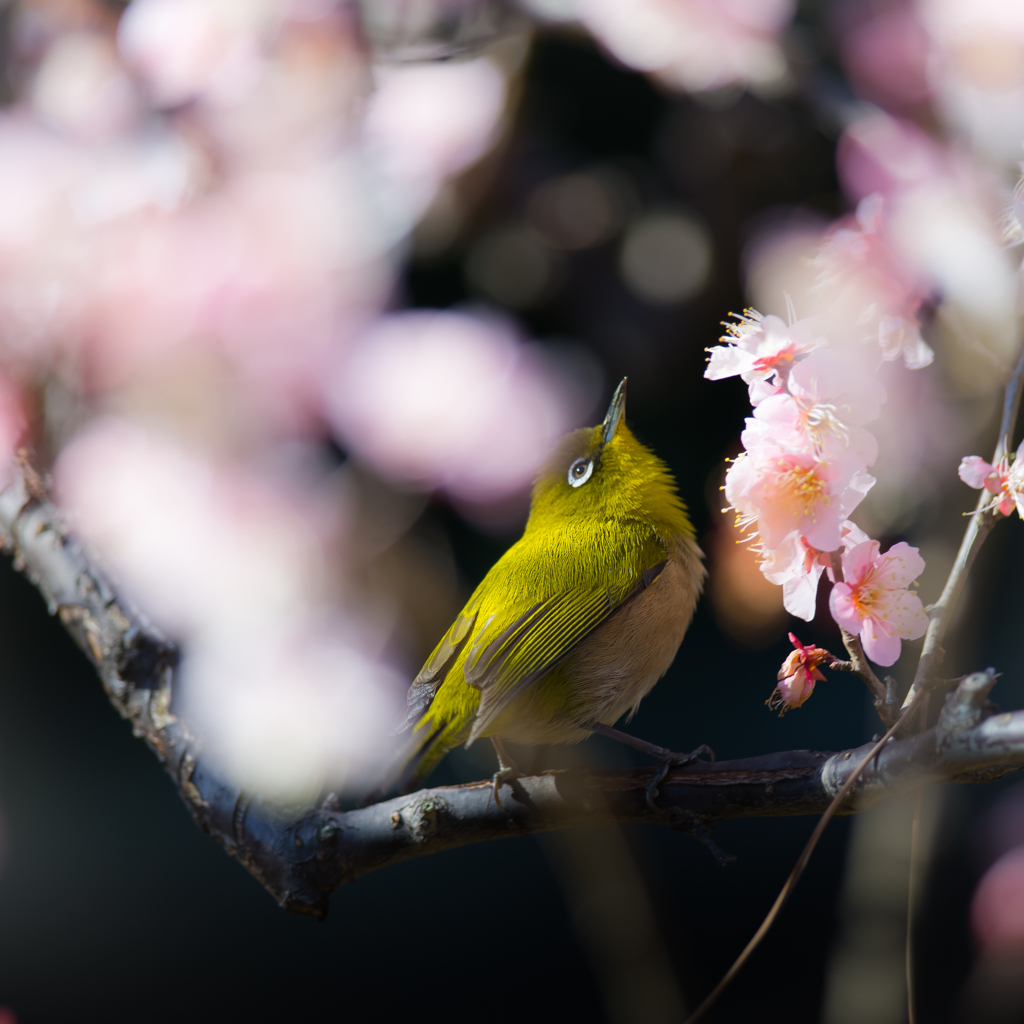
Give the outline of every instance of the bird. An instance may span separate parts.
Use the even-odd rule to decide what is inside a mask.
[[[405,718],[395,732],[410,734],[390,778],[405,793],[418,786],[450,749],[488,736],[496,748],[499,766],[492,783],[497,804],[502,784],[514,785],[520,774],[503,741],[529,745],[575,743],[597,732],[640,749],[662,763],[646,791],[652,809],[657,788],[671,766],[691,763],[709,747],[681,755],[613,728],[622,715],[633,716],[643,698],[671,666],[692,619],[707,574],[690,519],[668,466],[633,435],[624,418],[627,380],[622,379],[601,424],[569,433],[558,443],[537,474],[524,533],[491,568],[425,662],[409,688]]]

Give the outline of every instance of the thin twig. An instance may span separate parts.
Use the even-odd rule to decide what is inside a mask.
[[[955,561],[939,600],[929,608],[930,619],[921,656],[913,683],[903,703],[904,708],[908,707],[937,671],[945,654],[943,644],[950,620],[968,574],[983,542],[1001,515],[996,509],[984,509],[990,502],[990,495],[982,489],[975,512],[970,519]],[[1015,429],[1021,400],[1024,375],[1024,344],[1006,387],[999,437],[992,462],[997,463],[1006,453]]]
[[[773,905],[752,938],[717,985],[684,1024],[695,1024],[720,997],[771,928],[795,887],[828,823],[839,809],[853,788],[863,771],[895,733],[898,727],[908,722],[912,714],[916,712],[919,702],[915,700],[869,751],[852,772],[839,790],[818,822]]]

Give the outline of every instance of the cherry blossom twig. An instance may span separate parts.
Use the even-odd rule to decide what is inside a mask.
[[[990,502],[990,496],[982,489],[976,508],[969,521],[955,561],[939,599],[928,609],[930,618],[921,655],[913,683],[903,703],[903,709],[911,704],[923,687],[932,685],[934,677],[945,655],[943,644],[950,620],[969,572],[981,546],[998,519],[1002,517],[996,508],[985,508]],[[1006,453],[1016,426],[1024,382],[1024,344],[1006,386],[1002,418],[993,462],[998,463]]]

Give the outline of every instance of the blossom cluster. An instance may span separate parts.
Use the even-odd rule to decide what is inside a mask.
[[[730,464],[724,487],[728,504],[747,533],[767,580],[782,586],[785,608],[808,622],[815,616],[818,586],[824,572],[834,584],[828,607],[842,629],[859,635],[868,656],[880,665],[892,665],[899,657],[902,641],[922,636],[928,623],[922,604],[910,586],[925,566],[917,550],[902,542],[885,551],[849,519],[876,481],[869,471],[878,456],[878,441],[866,426],[878,417],[887,394],[875,372],[881,363],[901,356],[909,369],[930,363],[932,354],[921,338],[917,314],[928,284],[903,271],[885,237],[881,199],[873,195],[861,203],[855,222],[841,222],[826,240],[816,260],[822,289],[831,290],[837,310],[849,305],[851,288],[861,301],[871,295],[855,330],[839,333],[830,328],[841,319],[836,313],[790,322],[748,310],[727,327],[727,333],[712,350],[705,376],[713,380],[739,375],[747,385],[753,411],[742,434],[743,453]],[[797,686],[789,670],[776,693],[786,706],[799,706],[810,694],[816,676],[805,671]]]
[[[19,446],[52,453],[55,496],[77,532],[183,651],[178,706],[204,740],[209,761],[246,789],[299,802],[327,787],[364,789],[391,756],[385,743],[404,672],[406,586],[373,572],[374,559],[402,540],[418,504],[406,491],[440,489],[481,516],[528,485],[536,464],[578,413],[556,366],[541,359],[511,322],[470,311],[392,310],[401,253],[418,221],[503,134],[511,69],[490,54],[444,63],[381,63],[355,7],[326,0],[135,0],[119,5],[83,0],[73,4],[18,5],[7,26],[15,95],[0,113],[0,486],[6,483]],[[358,463],[399,486],[374,499]],[[353,457],[341,468],[330,441]]]
[[[987,490],[993,497],[983,510],[997,509],[1002,516],[1011,516],[1015,508],[1024,519],[1024,460],[1021,456],[1024,451],[1024,443],[1013,453],[1007,453],[992,464],[977,456],[964,457],[958,469],[959,478],[971,488]]]

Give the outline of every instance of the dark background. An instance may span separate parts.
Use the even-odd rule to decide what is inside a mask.
[[[496,1022],[609,1020],[600,974],[582,939],[588,901],[598,907],[613,898],[598,885],[570,910],[551,839],[517,839],[466,848],[389,868],[335,894],[326,924],[290,916],[194,825],[156,761],[108,705],[95,674],[27,583],[5,561],[0,571],[0,998],[24,1024],[102,1021],[473,1018]],[[551,176],[609,163],[622,170],[644,208],[672,202],[698,211],[713,239],[714,273],[705,291],[684,305],[654,307],[630,295],[616,273],[617,240],[565,257],[559,283],[542,303],[520,314],[535,338],[587,346],[604,370],[603,402],[620,375],[630,377],[628,415],[636,433],[670,463],[702,537],[718,523],[709,506],[726,455],[735,451],[748,400],[739,381],[704,382],[705,347],[717,340],[723,316],[744,306],[740,254],[763,213],[796,205],[831,218],[847,210],[833,170],[836,135],[828,103],[845,88],[825,57],[792,97],[769,101],[747,95],[720,105],[661,93],[643,77],[616,68],[582,39],[551,35],[533,49],[514,129],[467,227],[445,252],[411,262],[404,285],[406,304],[443,307],[480,298],[466,284],[465,254],[488,227],[518,218],[533,187]],[[781,720],[763,706],[788,643],[751,652],[723,634],[704,601],[675,666],[645,702],[631,729],[649,740],[683,751],[708,742],[722,759],[790,748],[836,749],[864,742],[879,727],[857,682],[841,676],[819,686],[812,702]],[[691,1008],[711,988],[757,927],[814,825],[810,818],[724,822],[715,835],[739,863],[723,871],[695,840],[664,829],[635,827],[625,831],[682,995]],[[708,1021],[819,1021],[825,968],[834,941],[848,821],[830,826],[790,906]],[[947,804],[919,938],[921,1021],[963,1020],[958,1001],[973,962],[966,920],[969,895],[985,864],[976,851],[976,822],[1010,780],[958,792]],[[1019,627],[1020,523],[998,529],[979,560],[974,593],[999,595],[961,628],[949,672],[992,664],[1006,672],[993,697],[1006,708],[1024,705],[1013,645]],[[423,528],[445,532],[468,591],[516,535],[477,530],[444,504],[429,507]],[[481,777],[493,770],[483,751],[452,754],[432,780],[438,784]],[[632,753],[595,738],[574,752],[555,751],[533,766],[573,757],[606,764],[629,764]],[[838,647],[834,625],[822,615],[800,635]],[[947,516],[959,528],[959,507]]]

